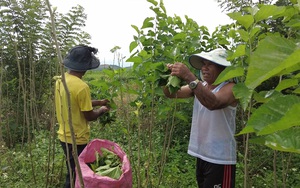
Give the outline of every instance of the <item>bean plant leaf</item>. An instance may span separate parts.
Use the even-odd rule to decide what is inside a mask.
[[[122,174],[122,163],[119,157],[113,152],[107,149],[102,147],[101,149],[100,147],[101,153],[95,150],[95,161],[92,161],[94,162],[88,164],[90,167],[95,173],[96,174],[101,176],[105,176],[118,180]]]
[[[299,87],[293,91],[293,93],[298,94],[300,94],[300,87]]]
[[[260,42],[256,50],[253,54],[250,59],[250,63],[248,69],[247,76],[245,82],[246,86],[252,89],[256,88],[260,84],[271,77],[276,75],[282,71],[299,63],[300,59],[299,60],[300,54],[300,50],[296,50],[297,47],[295,43],[291,41],[281,37],[275,36],[268,36],[264,40]]]
[[[176,111],[174,115],[175,115],[175,117],[179,119],[185,121],[183,122],[188,122],[188,119],[186,115],[181,111]]]
[[[268,91],[262,91],[258,93],[256,92],[253,93],[253,97],[257,104],[258,103],[265,103],[270,100],[270,99],[266,97],[268,95]]]
[[[187,37],[187,33],[183,32],[176,34],[173,38],[173,40],[181,40],[186,38]]]
[[[129,48],[130,48],[129,51],[132,52],[138,45],[139,44],[135,41],[133,41],[132,43],[131,41]]]
[[[220,75],[219,75],[214,83],[216,85],[228,80],[241,76],[245,75],[244,74],[244,69],[242,67],[238,67],[230,66],[229,67],[225,67],[227,68],[223,70]]]
[[[231,19],[236,20],[237,20],[238,24],[239,23],[247,29],[254,23],[254,19],[252,15],[242,15],[242,13],[240,12],[236,12],[227,14]]]
[[[253,91],[246,87],[244,83],[238,83],[233,87],[233,91],[235,98],[239,100],[239,105],[240,103],[242,107],[245,111],[247,107],[252,96]]]
[[[156,6],[158,5],[157,1],[153,0],[146,0],[150,3],[151,3]]]
[[[136,67],[142,62],[142,58],[139,56],[133,56],[129,58],[125,61],[128,62],[133,62],[134,64],[133,68],[134,67]]]
[[[155,19],[152,17],[148,17],[144,20],[143,24],[142,29],[148,28],[152,28],[153,27],[153,23],[151,22]]]
[[[230,61],[238,57],[240,57],[244,55],[245,55],[245,53],[246,45],[242,44],[240,45],[238,45],[235,51],[232,55],[228,57],[229,62]]]
[[[294,72],[300,70],[300,59],[298,58],[300,54],[300,49],[298,49],[288,58],[292,60],[287,60],[289,61],[293,61],[296,63],[288,67],[281,70],[282,71],[277,74],[278,75],[288,75],[292,72]]]
[[[300,26],[300,19],[298,18],[293,18],[295,19],[291,19],[289,22],[288,24],[287,22],[287,26],[295,28],[299,28]]]
[[[285,111],[283,116],[280,120],[273,123],[269,124],[266,126],[260,131],[256,134],[261,135],[270,134],[277,131],[287,129],[294,126],[300,126],[300,120],[299,116],[300,108],[300,98],[299,96],[298,102],[290,106],[290,107],[286,112]],[[294,101],[293,99],[292,101]]]
[[[261,27],[255,26],[257,27],[252,28],[251,32],[250,33],[250,37],[251,39],[257,34],[261,31]]]
[[[140,33],[140,32],[137,26],[133,25],[130,26],[133,28],[139,35]]]
[[[260,22],[259,21],[267,19],[275,15],[278,15],[284,12],[285,11],[285,7],[283,7],[272,5],[265,5],[261,6],[257,13],[256,13],[254,17],[256,22]]]
[[[181,79],[176,76],[169,76],[168,78],[168,82],[166,86],[168,87],[169,91],[171,94],[177,92],[181,87]]]
[[[240,29],[237,31],[240,35],[241,39],[245,42],[247,42],[249,39],[249,33],[246,31],[242,29]]]
[[[181,87],[184,84],[182,80],[176,76],[173,76],[170,74],[171,72],[166,66],[164,63],[157,63],[157,65],[155,68],[156,71],[159,75],[159,77],[157,81],[159,86],[164,86],[168,87],[168,89],[171,94],[177,92]]]
[[[254,130],[257,134],[269,134],[275,132],[279,130],[286,129],[297,124],[300,125],[299,113],[299,109],[300,97],[296,96],[288,95],[281,95],[274,93],[274,96],[271,97],[269,101],[262,105],[256,110],[253,113],[249,119],[246,127],[242,130],[240,134],[250,133],[248,131]],[[291,119],[290,123],[288,119]]]
[[[300,154],[300,129],[298,128],[296,129],[292,128],[294,129],[288,129],[284,131],[272,135],[268,135],[266,138],[266,140],[265,145],[273,149],[286,152],[292,152]]]
[[[250,140],[251,143],[262,144],[275,150],[286,152],[291,152],[300,154],[300,127],[292,127],[294,128],[287,129],[270,135],[262,136],[257,137]]]
[[[275,89],[277,91],[281,91],[290,87],[298,85],[298,79],[286,79],[284,80],[283,80],[279,83]]]

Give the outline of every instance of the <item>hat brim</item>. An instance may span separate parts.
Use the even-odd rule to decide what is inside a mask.
[[[198,54],[194,54],[189,57],[189,61],[190,65],[196,69],[200,70],[204,64],[203,62],[205,61],[209,61],[219,65],[224,66],[226,67],[232,65],[227,60],[220,58],[216,57],[212,57],[210,53],[204,52],[202,52]]]
[[[192,67],[199,70],[202,68],[204,59],[203,58],[196,55],[191,55],[189,58],[189,62]]]
[[[93,54],[93,56],[92,60],[88,63],[86,64],[82,63],[74,62],[69,59],[68,58],[64,59],[63,63],[65,67],[69,69],[74,71],[83,72],[89,70],[98,68],[100,64],[100,62]]]

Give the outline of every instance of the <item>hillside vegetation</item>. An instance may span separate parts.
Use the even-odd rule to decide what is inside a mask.
[[[299,23],[300,13],[298,1],[276,1],[274,5],[269,1],[260,1],[260,5],[250,1],[244,2],[228,0],[219,2],[234,22],[229,25],[220,26],[211,34],[205,26],[199,26],[191,17],[168,16],[163,1],[148,0],[150,9],[155,13],[155,17],[146,17],[141,26],[131,25],[136,32],[129,46],[131,56],[127,59],[117,59],[117,65],[110,68],[88,72],[83,79],[89,84],[93,99],[109,98],[113,105],[109,116],[102,117],[91,123],[91,139],[97,138],[110,140],[119,144],[128,156],[133,174],[133,188],[165,187],[180,188],[197,188],[195,176],[195,159],[186,153],[189,139],[192,108],[192,101],[188,99],[169,100],[163,94],[161,87],[167,83],[163,76],[166,72],[166,64],[180,61],[191,67],[187,62],[189,55],[221,47],[227,49],[233,66],[226,69],[215,83],[233,78],[237,83],[233,91],[239,102],[237,120],[237,129],[238,158],[236,180],[236,187],[252,188],[253,187],[300,187],[300,121],[299,117],[300,103],[299,90],[300,68]],[[10,188],[53,187],[62,187],[65,176],[65,159],[56,134],[58,128],[54,109],[54,76],[63,74],[64,70],[59,63],[70,47],[79,44],[90,44],[90,35],[82,30],[86,20],[84,9],[79,5],[73,8],[65,15],[50,9],[47,1],[12,1],[2,0],[0,4],[1,51],[0,60],[0,115],[0,187]],[[129,68],[120,68],[124,60],[134,64]],[[120,58],[119,50],[114,47],[113,53]],[[52,17],[47,13],[54,11]]]

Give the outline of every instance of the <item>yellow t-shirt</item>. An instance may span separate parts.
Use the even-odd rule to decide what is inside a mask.
[[[89,142],[90,132],[90,128],[88,122],[84,116],[83,111],[89,111],[93,109],[91,101],[91,98],[89,86],[83,81],[79,78],[68,73],[65,73],[65,78],[70,95],[70,104],[72,120],[76,141],[76,144],[80,145],[82,144],[86,144]],[[57,79],[56,83],[55,92],[55,98],[56,114],[57,120],[59,124],[58,137],[62,142],[72,143],[71,135],[68,116],[68,112],[69,108],[67,100],[67,96],[61,79]]]

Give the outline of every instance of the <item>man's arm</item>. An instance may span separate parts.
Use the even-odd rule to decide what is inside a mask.
[[[107,106],[110,101],[107,99],[104,99],[100,100],[92,100],[92,105],[93,107],[98,106]]]
[[[165,88],[164,86],[163,91],[166,97],[171,98],[186,98],[193,97],[193,93],[188,86],[189,85],[184,85],[186,86],[182,86],[176,93],[173,93],[171,94],[166,86]]]
[[[202,82],[199,82],[196,88],[192,90],[187,86],[184,87],[183,93],[178,93],[180,97],[194,96],[194,94],[201,103],[203,105],[210,110],[214,110],[223,108],[230,105],[232,106],[236,106],[237,105],[237,101],[234,96],[233,93],[232,89],[234,85],[234,83],[229,83],[222,87],[217,93],[213,93],[210,89],[202,84]],[[172,71],[171,75],[177,76],[182,79],[189,83],[192,81],[196,80],[196,76],[189,70],[187,66],[182,63],[176,63],[172,65],[168,65],[168,68]],[[175,95],[171,95],[172,98]]]
[[[107,106],[101,106],[100,108],[91,110],[92,111],[83,111],[83,113],[85,117],[86,120],[89,121],[93,121],[95,120],[102,115],[110,110]]]
[[[214,93],[206,87],[201,84],[198,84],[196,88],[193,91],[198,100],[200,101],[202,105],[203,105],[210,110],[222,109],[228,106],[236,106],[237,104],[237,100],[236,100],[232,91],[232,89],[234,85],[234,83],[229,83],[224,86],[216,93]]]

